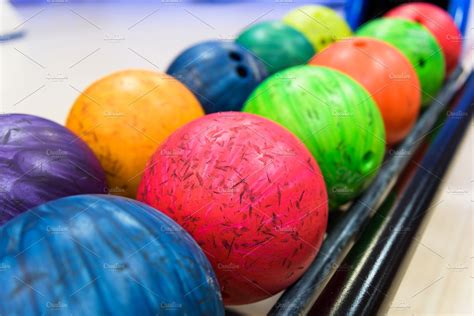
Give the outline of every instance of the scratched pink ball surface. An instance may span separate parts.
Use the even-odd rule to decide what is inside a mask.
[[[264,118],[250,114],[237,112],[226,112],[209,115],[191,122],[175,132],[162,144],[149,162],[139,187],[138,199],[153,206],[169,215],[189,232],[203,249],[211,262],[217,275],[225,303],[229,305],[251,303],[268,297],[284,289],[299,278],[317,254],[326,229],[328,208],[326,188],[319,167],[306,147],[286,129]]]

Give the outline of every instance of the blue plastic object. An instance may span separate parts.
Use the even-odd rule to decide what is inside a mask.
[[[366,17],[368,8],[374,3],[374,1],[366,0],[354,0],[352,1],[347,1],[345,7],[345,16],[346,20],[352,29],[357,29],[362,23],[366,22],[367,17]],[[450,0],[448,3],[448,12],[453,18],[456,24],[464,36],[466,33],[466,29],[468,24],[471,0]],[[403,1],[399,3],[400,5],[404,3],[410,1]],[[379,15],[383,13],[378,11]],[[375,2],[376,3],[380,6],[380,3]],[[387,2],[387,10],[388,6],[389,2]]]
[[[366,6],[368,1],[362,0],[352,0],[354,1],[349,1],[346,3],[345,10],[345,18],[352,30],[356,30],[364,21],[363,22],[363,17],[365,13],[366,9]]]
[[[223,41],[207,41],[195,45],[187,49],[178,56],[172,63],[166,72],[175,77],[188,87],[197,97],[207,113],[211,113],[225,111],[239,111],[250,94],[256,87],[267,75],[264,64],[254,56],[247,50],[235,43]]]
[[[467,26],[468,25],[470,8],[471,0],[451,0],[448,6],[448,10],[450,14],[453,18],[456,24],[460,30],[463,35],[465,35]]]
[[[165,215],[146,205],[126,198],[101,195],[81,195],[59,199],[34,208],[10,221],[0,229],[0,283],[2,287],[0,294],[0,315],[7,315],[176,315],[223,315],[224,311],[216,278],[206,257],[191,237],[179,226]]]

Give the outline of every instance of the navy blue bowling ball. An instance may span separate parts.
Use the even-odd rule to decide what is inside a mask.
[[[226,111],[239,111],[250,94],[262,80],[266,79],[267,73],[264,64],[247,50],[241,46],[232,42],[222,41],[206,41],[195,45],[182,52],[169,66],[167,73],[173,76],[187,86],[197,97],[207,113]]]
[[[78,195],[55,200],[36,207],[13,219],[0,228],[0,283],[2,287],[0,294],[0,315],[7,315],[205,315],[223,315],[224,311],[218,285],[210,264],[196,242],[177,224],[160,212],[142,203],[126,198],[101,195]]]

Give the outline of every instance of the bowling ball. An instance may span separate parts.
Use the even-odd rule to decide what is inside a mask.
[[[311,152],[321,168],[328,190],[330,208],[334,208],[347,202],[359,195],[368,185],[374,177],[382,162],[385,149],[385,135],[383,122],[379,110],[367,91],[359,84],[348,76],[338,71],[325,67],[304,65],[293,67],[273,75],[259,86],[250,97],[242,110],[266,117],[286,127],[302,140]]]
[[[284,128],[266,119],[246,113],[227,112],[210,115],[192,122],[172,134],[155,153],[139,187],[138,199],[162,210],[187,230],[204,250],[212,264],[217,275],[225,303],[230,305],[251,303],[268,297],[279,292],[297,280],[316,256],[322,241],[327,222],[327,193],[318,165],[301,142]]]
[[[267,75],[264,64],[254,56],[250,52],[239,45],[231,42],[217,41],[206,41],[195,45],[187,49],[183,52],[172,62],[167,71],[167,73],[175,77],[188,87],[196,96],[199,100],[207,113],[226,111],[240,110],[245,100],[254,89]]]
[[[402,52],[410,61],[415,69],[419,79],[422,92],[422,105],[427,106],[433,99],[441,87],[445,76],[445,61],[441,49],[433,35],[427,29],[421,25],[411,21],[395,18],[379,18],[371,21],[363,25],[357,30],[356,34],[360,36],[377,38],[386,42],[394,46]]]
[[[413,67],[403,54],[392,46],[384,42],[374,39],[356,37],[352,39],[335,43],[322,52],[314,56],[309,64],[324,66],[336,69],[347,74],[364,86],[374,99],[380,110],[384,121],[387,143],[394,144],[402,140],[409,132],[415,123],[419,113],[421,101],[419,80]]]
[[[350,28],[343,18],[338,15],[334,10],[323,6],[315,5],[309,5],[307,6],[300,7],[291,11],[284,17],[283,21],[305,35],[313,45],[315,51],[320,51],[332,43],[345,38],[350,37],[352,33]]]
[[[107,193],[104,172],[100,166],[99,162],[89,147],[69,130],[54,122],[35,116],[24,114],[1,114],[0,120],[0,225],[6,222],[15,216],[37,205],[65,196],[88,193]]]
[[[307,63],[315,53],[311,44],[304,35],[291,27],[279,21],[264,21],[251,26],[242,32],[237,38],[236,42],[250,51],[264,63],[269,74],[297,65]]]
[[[453,19],[446,11],[433,4],[420,2],[418,3],[409,3],[401,5],[389,11],[385,16],[387,17],[404,18],[421,24],[427,28],[435,37],[443,52],[446,63],[446,74],[449,75],[455,68],[458,62],[462,49],[462,36]]]
[[[191,237],[168,217],[146,205],[127,198],[101,195],[80,195],[52,201],[34,208],[9,222],[0,229],[0,281],[2,285],[0,311],[1,315],[47,315],[51,314],[70,315],[224,315],[219,288],[210,264],[201,250]]]
[[[204,115],[202,108],[192,93],[178,81],[166,74],[142,70],[129,70],[114,73],[97,81],[87,88],[76,100],[68,116],[66,126],[78,134],[93,150],[105,171],[109,188],[111,193],[135,198],[137,188],[143,171],[148,160],[162,141],[175,130],[190,121]]]

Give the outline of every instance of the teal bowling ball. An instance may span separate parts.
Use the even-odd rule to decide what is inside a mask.
[[[264,21],[251,26],[243,31],[236,40],[236,42],[247,49],[263,62],[269,74],[294,66],[302,64],[306,64],[315,53],[313,46],[305,36],[295,29],[279,21]]]

